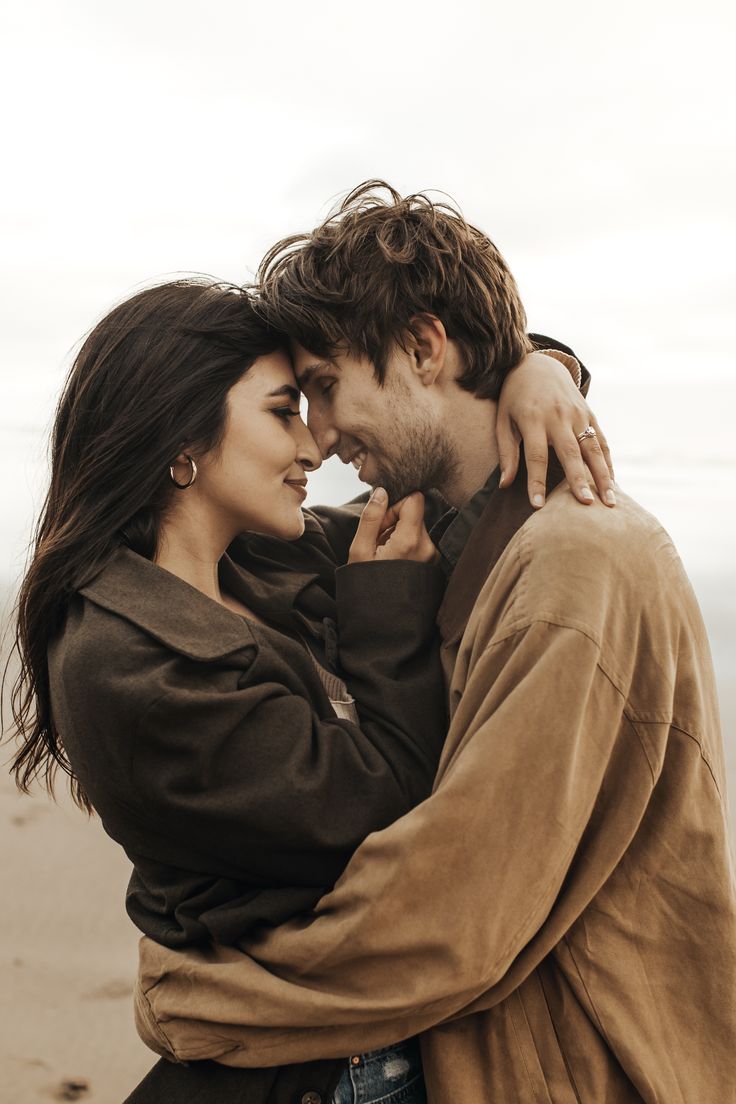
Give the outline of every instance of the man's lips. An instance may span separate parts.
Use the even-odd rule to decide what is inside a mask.
[[[350,454],[344,456],[340,455],[341,461],[345,464],[352,464],[356,469],[359,472],[366,458],[367,451],[364,447]]]

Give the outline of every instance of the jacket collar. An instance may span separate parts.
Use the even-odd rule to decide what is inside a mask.
[[[447,646],[456,643],[463,633],[480,591],[511,539],[535,511],[529,501],[527,490],[527,471],[522,457],[516,478],[510,488],[501,490],[496,486],[489,495],[484,509],[469,535],[462,552],[453,569],[438,616],[438,624],[443,641]],[[547,473],[547,493],[564,479],[564,473],[554,453],[550,450]]]
[[[214,601],[186,582],[122,545],[102,570],[80,593],[95,604],[126,619],[174,650],[197,660],[206,661],[221,658],[254,643],[249,621]],[[220,579],[233,594],[256,612],[282,614],[291,608],[301,592],[315,577],[283,573],[267,581],[256,577],[237,565],[226,555],[220,563]]]

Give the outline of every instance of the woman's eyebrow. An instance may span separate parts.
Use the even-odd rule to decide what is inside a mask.
[[[269,393],[269,397],[277,397],[286,396],[290,398],[293,402],[298,403],[301,396],[299,389],[287,384],[282,386]]]

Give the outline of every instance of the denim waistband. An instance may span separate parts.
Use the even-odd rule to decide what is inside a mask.
[[[338,1086],[334,1099],[335,1104],[424,1104],[425,1100],[420,1051],[418,1039],[413,1039],[376,1050],[353,1055],[348,1058],[348,1066]]]
[[[388,1055],[393,1055],[407,1057],[415,1055],[419,1056],[419,1042],[417,1038],[413,1038],[397,1044],[393,1044],[373,1051],[366,1052],[358,1056],[362,1061],[367,1062],[382,1058]]]

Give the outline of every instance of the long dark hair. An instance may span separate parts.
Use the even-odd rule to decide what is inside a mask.
[[[51,482],[34,536],[31,561],[18,594],[14,649],[21,663],[11,698],[18,748],[10,767],[19,788],[26,793],[32,781],[40,776],[51,793],[58,768],[69,776],[75,802],[90,812],[91,806],[72,771],[53,720],[47,662],[48,645],[63,626],[70,598],[99,572],[122,542],[149,560],[155,556],[160,521],[173,492],[168,467],[180,452],[201,453],[217,446],[224,430],[227,392],[259,357],[285,347],[285,338],[259,318],[247,291],[203,277],[165,283],[143,290],[114,308],[87,336],[73,364],[58,405],[51,440]]]

